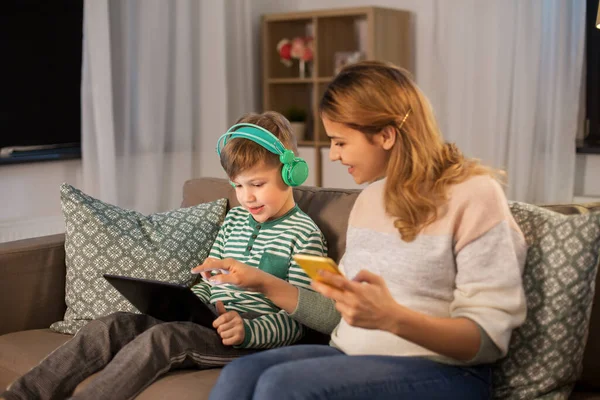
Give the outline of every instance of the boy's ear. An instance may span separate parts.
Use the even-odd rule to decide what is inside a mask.
[[[380,144],[384,150],[390,150],[394,146],[396,139],[397,135],[396,134],[396,130],[391,126],[387,126],[379,132],[378,136],[380,140]]]

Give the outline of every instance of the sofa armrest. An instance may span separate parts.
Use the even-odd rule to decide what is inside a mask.
[[[65,279],[66,269],[65,265],[64,234],[42,237],[4,243],[0,243],[0,334],[30,329],[47,328],[50,324],[63,318],[66,308],[65,299]]]

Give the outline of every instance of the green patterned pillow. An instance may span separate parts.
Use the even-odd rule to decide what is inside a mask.
[[[494,397],[498,399],[567,399],[571,390],[581,371],[593,300],[600,247],[600,214],[592,213],[568,216],[525,203],[511,202],[510,206],[513,216],[523,232],[529,248],[523,278],[527,302],[527,317],[525,323],[513,332],[507,357],[498,362],[494,370]]]
[[[66,258],[66,300],[67,309],[63,320],[52,324],[50,328],[57,332],[73,334],[90,320],[119,311],[137,312],[134,306],[118,293],[101,275],[107,273],[191,285],[194,278],[190,271],[192,267],[202,263],[207,256],[226,214],[227,199],[223,199],[191,207],[145,216],[137,212],[123,209],[93,198],[66,183],[60,187],[62,208],[66,224],[65,246]]]

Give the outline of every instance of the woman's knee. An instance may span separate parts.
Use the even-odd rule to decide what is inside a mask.
[[[254,394],[255,398],[266,399],[271,399],[280,398],[282,392],[282,388],[285,388],[285,392],[289,394],[297,392],[296,384],[298,383],[295,377],[293,363],[289,363],[282,365],[276,365],[267,369],[262,373],[257,381]]]
[[[219,381],[227,382],[231,382],[238,381],[242,377],[246,376],[249,371],[256,371],[255,365],[253,363],[253,359],[249,356],[245,356],[236,359],[227,364],[221,371],[219,375]]]

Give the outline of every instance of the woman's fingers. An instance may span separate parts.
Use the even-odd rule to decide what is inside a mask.
[[[352,281],[357,282],[364,282],[372,284],[381,285],[384,281],[383,277],[379,275],[373,273],[367,270],[360,270],[356,276],[352,279]]]
[[[318,281],[339,289],[344,289],[347,287],[348,279],[341,275],[334,274],[330,272],[323,270],[318,271],[319,276]]]

